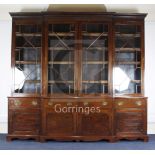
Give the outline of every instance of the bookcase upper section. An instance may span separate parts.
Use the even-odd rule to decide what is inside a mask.
[[[13,19],[12,44],[12,57],[13,81],[12,94],[19,95],[52,96],[69,95],[73,96],[116,95],[128,94],[133,95],[144,95],[144,19],[147,14],[128,14],[109,12],[39,12],[26,12],[22,12],[20,13],[10,13]]]

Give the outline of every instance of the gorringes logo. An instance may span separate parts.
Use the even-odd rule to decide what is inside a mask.
[[[89,107],[87,106],[83,107],[75,105],[76,106],[63,106],[62,108],[61,104],[55,104],[54,109],[56,113],[74,113],[75,112],[80,113],[84,113],[88,115],[88,114],[93,113],[100,113],[101,109],[100,111],[100,107],[92,107],[94,106]]]

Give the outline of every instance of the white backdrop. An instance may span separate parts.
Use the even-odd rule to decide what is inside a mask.
[[[0,21],[0,132],[2,133],[6,133],[7,131],[7,96],[9,96],[11,91],[11,21]],[[155,87],[155,22],[151,21],[153,22],[146,22],[145,27],[145,48],[146,52],[145,63],[146,63],[145,68],[145,95],[148,96],[148,133],[153,133],[155,134]]]

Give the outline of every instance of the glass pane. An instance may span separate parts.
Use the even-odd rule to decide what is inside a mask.
[[[41,58],[41,26],[39,25],[16,25],[16,39],[15,58],[14,85],[14,92],[17,93],[40,93],[41,85],[40,83],[41,79],[41,68],[40,64]]]
[[[134,25],[116,25],[115,28],[115,59],[114,78],[114,92],[117,94],[126,94],[141,93],[141,62],[140,64],[141,56],[141,41],[140,26]]]
[[[104,24],[92,24],[88,23],[90,24],[83,24],[82,27],[82,37],[83,41],[82,44],[83,49],[82,54],[82,93],[88,94],[91,93],[108,93],[108,25]]]
[[[74,93],[74,58],[75,42],[74,44],[75,38],[75,26],[72,24],[50,24],[48,28],[49,29],[48,40],[48,93],[65,93],[69,94]]]

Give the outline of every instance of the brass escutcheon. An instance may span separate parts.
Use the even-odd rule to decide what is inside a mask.
[[[49,101],[48,104],[50,106],[52,106],[54,103],[51,101]]]
[[[67,106],[72,106],[72,104],[73,103],[69,102],[68,101]]]
[[[121,101],[117,103],[119,105],[117,106],[122,106],[124,103],[125,102]]]
[[[21,101],[19,100],[15,100],[14,103],[15,106],[20,106],[21,105]]]
[[[142,102],[140,101],[136,101],[136,104],[139,106],[143,105],[142,104]]]
[[[102,105],[104,106],[108,105],[108,102],[103,102]]]
[[[36,106],[38,104],[37,101],[32,101],[32,105]]]
[[[83,106],[86,106],[90,104],[87,102],[82,103],[85,105]]]

